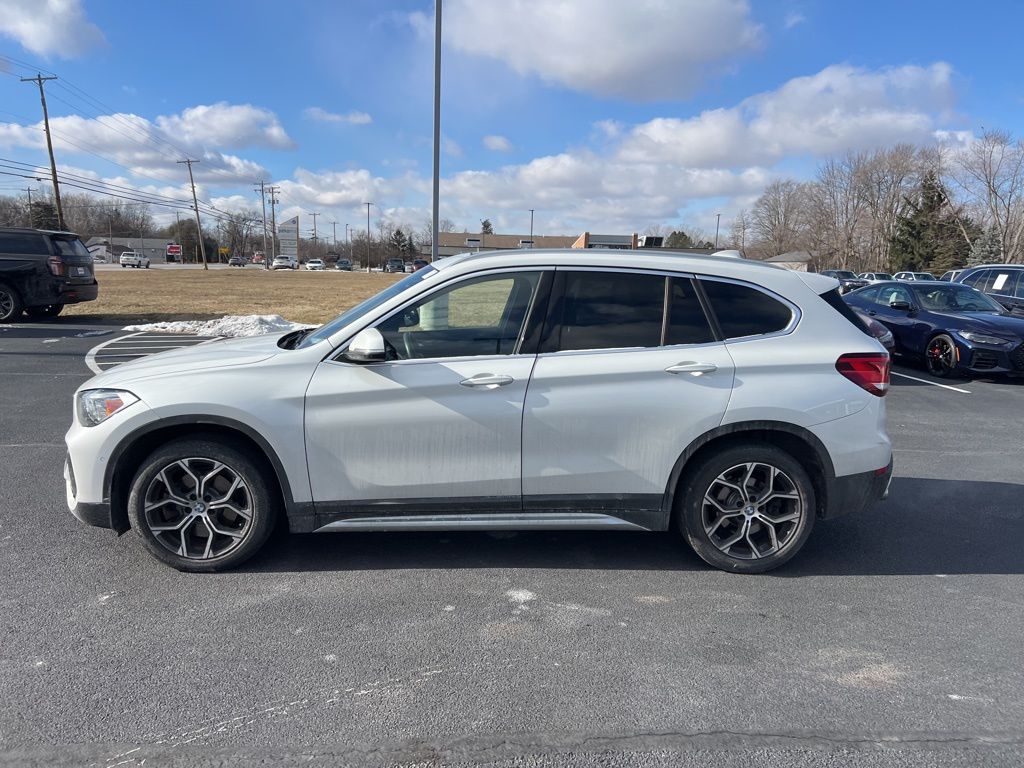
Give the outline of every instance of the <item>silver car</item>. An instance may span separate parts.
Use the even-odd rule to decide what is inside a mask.
[[[675,531],[708,563],[730,571],[754,573],[780,566],[801,548],[818,520],[858,510],[885,494],[891,471],[892,450],[884,428],[890,357],[839,298],[837,280],[745,260],[646,252],[518,251],[458,255],[429,264],[317,329],[199,345],[112,368],[87,382],[77,391],[65,474],[69,507],[82,521],[123,531],[133,528],[142,544],[160,560],[181,570],[210,571],[237,565],[260,549],[281,516],[296,532],[543,529]]]

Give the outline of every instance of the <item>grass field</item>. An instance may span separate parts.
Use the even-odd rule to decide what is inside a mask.
[[[98,270],[99,297],[96,301],[66,306],[64,314],[102,322],[134,323],[191,319],[213,319],[228,315],[261,314],[278,314],[291,321],[319,324],[381,290],[403,276],[383,273],[342,272],[268,271],[251,267],[246,269],[194,270],[188,269]]]

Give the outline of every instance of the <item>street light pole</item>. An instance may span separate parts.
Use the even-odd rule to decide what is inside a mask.
[[[716,251],[719,246],[719,234],[721,213],[716,213],[716,223],[715,246]]]
[[[435,0],[434,76],[433,131],[433,176],[432,199],[432,230],[431,261],[438,260],[439,246],[438,228],[439,224],[439,184],[440,136],[441,46],[442,12],[442,0]]]
[[[529,209],[530,215],[530,237],[532,241],[533,237],[534,227],[534,209]],[[533,246],[531,242],[531,247]]]

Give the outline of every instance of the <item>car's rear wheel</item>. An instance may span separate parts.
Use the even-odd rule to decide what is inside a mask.
[[[931,339],[928,343],[925,354],[925,361],[928,372],[934,376],[942,378],[950,376],[955,372],[958,362],[958,352],[953,338],[946,334],[939,334]]]
[[[788,561],[802,548],[813,528],[816,508],[814,487],[806,470],[788,453],[770,445],[753,444],[729,448],[706,458],[686,476],[677,496],[676,524],[697,554],[709,564],[726,571],[745,573],[761,573],[778,567]]]
[[[60,314],[64,307],[64,304],[52,304],[48,305],[28,307],[25,310],[29,317],[36,319],[42,319],[55,317]]]
[[[20,295],[16,289],[4,283],[0,283],[0,322],[7,322],[15,320],[21,315],[24,308]]]
[[[214,439],[183,439],[170,442],[150,455],[137,472],[132,483],[128,506],[129,519],[148,552],[179,571],[210,572],[237,566],[252,556],[263,546],[274,527],[280,504],[265,476],[268,470],[259,458]]]

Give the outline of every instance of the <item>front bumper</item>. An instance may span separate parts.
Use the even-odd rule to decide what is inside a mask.
[[[827,501],[822,518],[829,519],[862,511],[871,504],[887,497],[893,470],[893,462],[891,458],[888,465],[881,469],[833,478],[828,482]]]
[[[77,497],[77,486],[69,456],[64,463],[64,475],[68,508],[76,518],[82,522],[96,527],[113,528],[111,518],[109,502],[101,502],[95,503],[79,501]]]

